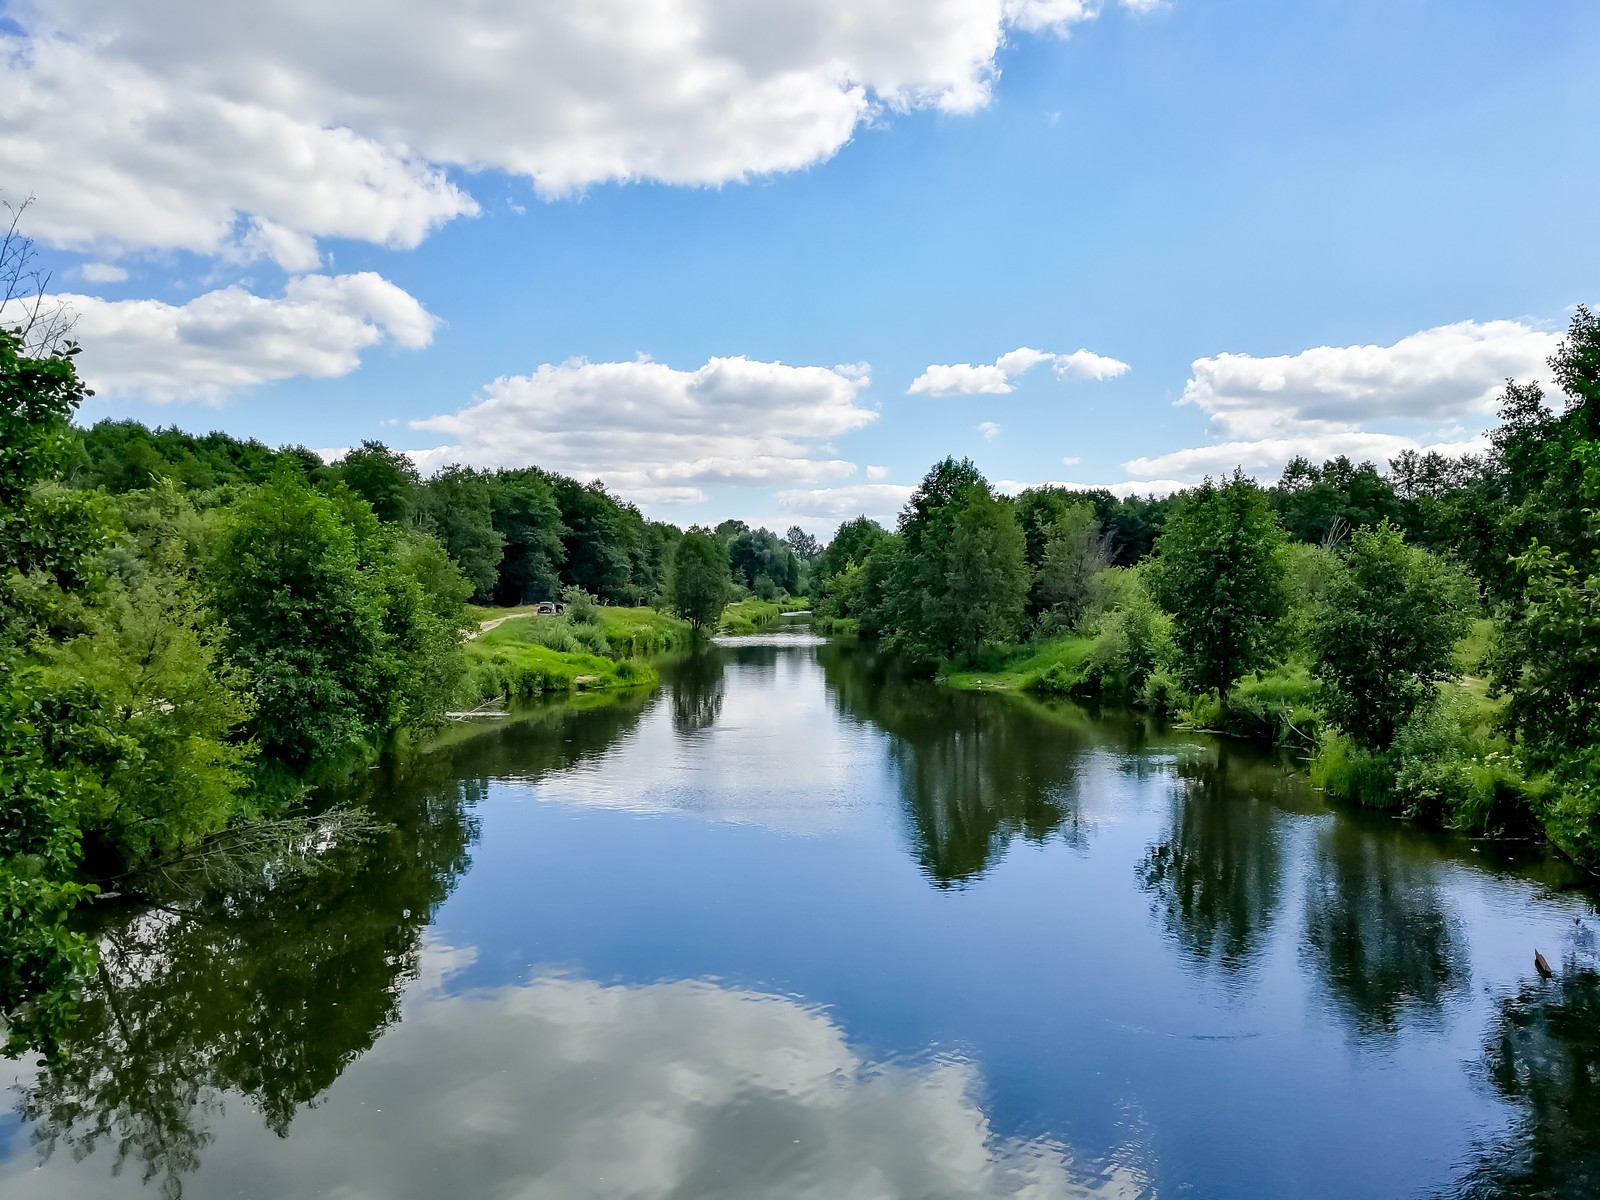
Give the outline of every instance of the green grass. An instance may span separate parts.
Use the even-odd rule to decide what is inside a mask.
[[[557,650],[538,643],[518,640],[513,634],[502,637],[495,636],[523,622],[509,622],[465,646],[468,663],[467,700],[479,702],[496,697],[512,700],[529,698],[548,693],[650,686],[659,681],[656,672],[649,665],[633,659],[616,660],[587,653]]]
[[[719,628],[720,633],[735,635],[746,635],[755,633],[760,627],[774,621],[784,610],[784,606],[778,603],[749,598],[728,605],[723,612]]]
[[[1012,649],[1000,657],[989,670],[949,672],[940,677],[949,686],[962,690],[1028,690],[1035,681],[1056,667],[1063,673],[1075,674],[1081,671],[1095,642],[1095,638],[1067,635]]]
[[[616,656],[640,657],[661,654],[687,645],[691,635],[689,623],[649,607],[627,608],[600,606],[596,611],[599,625]]]

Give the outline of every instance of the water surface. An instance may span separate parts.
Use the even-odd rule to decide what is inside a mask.
[[[314,879],[109,918],[103,964],[74,1043],[59,1063],[4,1066],[15,1107],[0,1119],[0,1196],[29,1197],[1238,1197],[1579,1196],[1600,1189],[1600,1015],[1591,900],[1559,864],[1329,809],[1289,764],[1226,743],[1015,697],[953,693],[905,678],[872,651],[788,632],[733,643],[669,669],[656,693],[546,705],[502,725],[454,729],[431,754],[372,774],[370,800],[393,829]],[[1558,968],[1550,983],[1531,972],[1535,946]]]

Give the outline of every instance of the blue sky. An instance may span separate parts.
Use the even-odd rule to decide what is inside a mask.
[[[1408,445],[1471,448],[1492,420],[1493,394],[1505,374],[1536,375],[1575,303],[1600,301],[1600,123],[1592,119],[1600,8],[1587,0],[1303,0],[1297,3],[1117,0],[791,0],[752,7],[729,0],[608,0],[562,12],[491,0],[469,6],[348,4],[330,17],[265,0],[247,23],[191,0],[151,0],[132,16],[108,0],[0,6],[0,185],[11,200],[34,194],[27,225],[79,313],[84,368],[101,393],[85,411],[335,449],[376,437],[440,463],[539,464],[610,482],[654,516],[684,524],[730,515],[823,531],[857,510],[887,516],[935,458],[964,453],[1008,486],[1054,480],[1162,489],[1238,465],[1269,478],[1291,452],[1382,457]],[[1022,347],[1048,357],[1009,378],[992,364]]]

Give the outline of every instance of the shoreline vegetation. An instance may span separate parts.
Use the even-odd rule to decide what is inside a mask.
[[[879,640],[949,687],[1121,704],[1160,715],[1178,725],[1291,749],[1302,758],[1315,785],[1340,800],[1474,835],[1510,839],[1544,838],[1589,873],[1600,870],[1600,377],[1600,319],[1580,306],[1549,368],[1562,394],[1548,399],[1538,385],[1508,381],[1487,453],[1456,458],[1406,452],[1383,473],[1370,463],[1292,461],[1278,483],[1267,488],[1240,473],[1159,499],[1044,486],[1000,496],[969,461],[949,459],[933,467],[910,498],[893,533],[865,517],[843,524],[814,567],[814,629],[823,634]]]
[[[865,516],[843,523],[826,545],[796,526],[782,536],[735,520],[685,530],[651,519],[606,490],[533,467],[493,471],[451,465],[424,480],[407,455],[368,441],[331,465],[307,449],[105,420],[85,429],[72,422],[85,396],[71,343],[0,330],[0,1013],[9,1052],[51,1051],[96,950],[72,912],[105,890],[158,899],[166,866],[244,843],[286,853],[356,774],[398,749],[425,744],[456,713],[548,694],[645,689],[659,680],[651,661],[717,634],[753,635],[788,611],[810,608],[818,632],[870,639],[950,686],[1129,704],[1188,725],[1296,748],[1326,792],[1408,817],[1491,836],[1543,836],[1588,870],[1600,860],[1600,321],[1581,307],[1550,366],[1563,395],[1557,412],[1537,386],[1508,382],[1489,453],[1456,459],[1407,453],[1387,465],[1297,461],[1269,488],[1239,473],[1158,499],[1042,487],[1000,495],[967,459],[936,463],[906,503],[893,533]]]

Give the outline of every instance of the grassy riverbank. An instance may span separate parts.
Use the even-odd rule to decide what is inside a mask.
[[[746,635],[755,633],[760,628],[776,620],[787,607],[776,601],[765,601],[754,598],[747,598],[727,605],[723,610],[719,625],[719,632],[731,635]],[[790,601],[791,605],[803,605],[805,601]]]
[[[667,652],[689,643],[689,625],[654,609],[591,606],[577,620],[570,616],[538,616],[531,607],[509,610],[473,608],[471,616],[480,623],[501,621],[471,640],[466,647],[468,670],[462,702],[477,703],[494,698],[519,699],[549,693],[647,686],[657,683],[657,672],[642,658]]]

